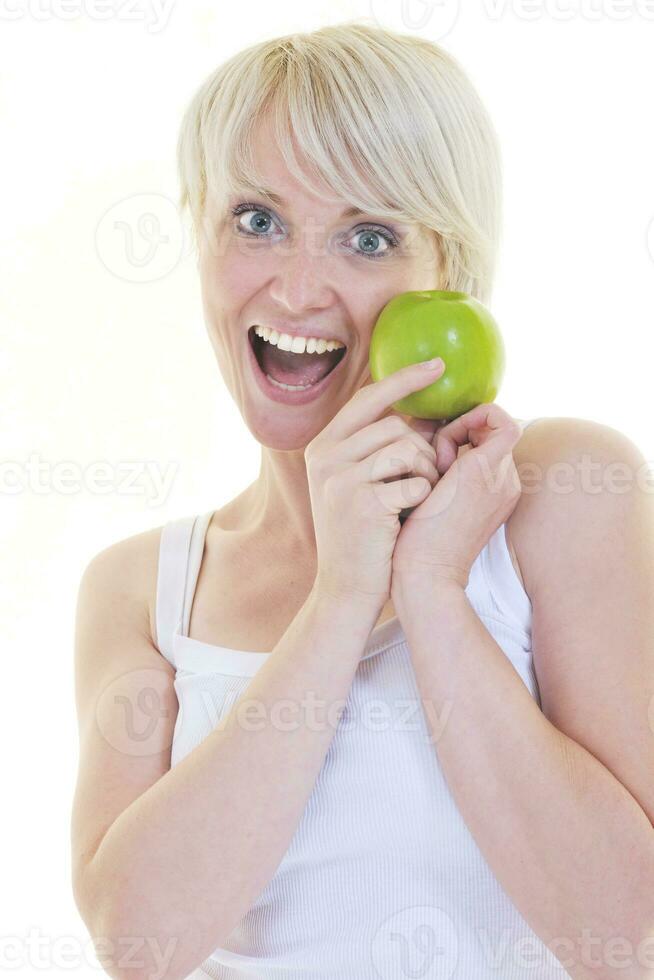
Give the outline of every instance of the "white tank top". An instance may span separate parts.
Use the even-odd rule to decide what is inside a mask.
[[[374,628],[353,679],[345,709],[289,847],[271,880],[228,937],[189,977],[222,980],[397,980],[408,978],[460,980],[561,980],[569,975],[525,921],[497,881],[459,813],[443,775],[422,708],[406,640],[397,616]],[[187,637],[190,612],[211,513],[168,521],[161,533],[156,606],[158,649],[176,669],[175,689],[179,705],[172,744],[171,767],[181,760],[207,736],[238,699],[269,653],[238,651]],[[473,563],[465,594],[539,706],[540,700],[531,651],[531,603],[513,567],[502,523]]]

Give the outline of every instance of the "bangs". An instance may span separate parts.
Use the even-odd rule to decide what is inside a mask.
[[[420,226],[434,234],[443,262],[443,288],[465,291],[484,301],[489,292],[499,238],[501,183],[499,150],[492,125],[471,83],[456,61],[436,45],[422,39],[359,23],[347,23],[263,41],[232,56],[201,85],[186,110],[178,142],[178,162],[181,184],[181,207],[189,206],[196,234],[201,226],[208,198],[220,206],[247,185],[267,201],[265,175],[257,172],[253,152],[255,131],[265,118],[289,173],[311,194],[345,202],[365,213]]]
[[[210,122],[209,129],[220,136],[207,154],[208,193],[215,199],[220,194],[236,193],[245,183],[265,197],[265,176],[257,171],[252,152],[254,132],[264,117],[270,118],[276,144],[290,172],[308,192],[325,197],[324,186],[330,188],[334,201],[345,200],[362,211],[408,222],[419,222],[429,208],[417,183],[409,175],[425,168],[428,134],[420,141],[420,128],[415,118],[398,132],[398,119],[410,122],[408,107],[398,116],[397,109],[391,110],[379,82],[367,81],[367,91],[361,91],[361,77],[352,77],[348,64],[332,63],[328,68],[302,52],[293,57],[272,58],[260,76],[245,82],[247,94],[231,118]],[[320,191],[310,175],[322,184]],[[379,113],[380,104],[386,107],[386,113]],[[376,108],[374,114],[365,106]]]

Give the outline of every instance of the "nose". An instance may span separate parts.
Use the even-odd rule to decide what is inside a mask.
[[[332,268],[327,247],[322,236],[309,235],[309,242],[287,241],[276,246],[276,268],[270,289],[271,297],[280,306],[295,314],[301,314],[303,310],[330,307],[334,301],[334,290],[331,275]]]

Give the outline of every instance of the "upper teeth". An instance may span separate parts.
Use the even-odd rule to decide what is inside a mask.
[[[255,325],[254,330],[259,337],[283,350],[298,353],[322,353],[339,349],[346,346],[337,340],[326,340],[322,338],[309,338],[298,336],[292,336],[286,333],[280,333],[267,327]]]

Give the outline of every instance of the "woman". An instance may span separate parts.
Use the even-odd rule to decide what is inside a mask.
[[[626,437],[606,427],[574,419],[543,419],[527,431],[497,404],[479,406],[444,427],[392,413],[393,401],[436,380],[448,366],[410,366],[373,385],[367,370],[370,334],[381,309],[396,293],[421,289],[463,290],[485,302],[491,293],[500,221],[500,165],[495,133],[471,83],[451,56],[427,41],[352,22],[271,40],[240,52],[207,78],[188,106],[178,143],[183,202],[194,216],[205,321],[221,373],[262,454],[258,479],[219,511],[179,519],[106,548],[89,563],[79,588],[76,660],[81,752],[72,828],[75,898],[93,939],[109,939],[109,974],[233,978],[586,977],[599,960],[602,977],[618,976],[605,945],[622,936],[638,974],[639,945],[651,927],[654,872],[652,741],[646,714],[653,681],[646,599],[652,588],[652,509],[645,494],[585,493],[575,465],[584,451],[602,464],[619,458],[635,469],[643,458]],[[569,487],[542,478],[561,462],[569,467]],[[532,464],[530,494],[514,479],[521,464]]]

